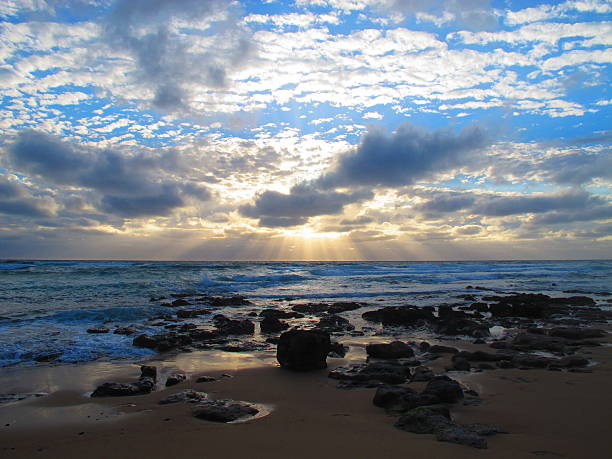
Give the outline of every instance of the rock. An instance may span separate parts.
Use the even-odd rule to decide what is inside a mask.
[[[303,371],[322,369],[327,367],[326,359],[331,345],[329,333],[317,330],[291,330],[281,334],[277,348],[277,359],[281,366],[290,370]]]
[[[155,335],[142,334],[133,339],[132,343],[134,346],[155,349],[161,352],[173,349],[181,346],[190,345],[193,341],[190,335],[172,332]]]
[[[346,319],[340,316],[332,314],[329,314],[322,317],[321,318],[315,327],[316,329],[325,331],[330,333],[339,332],[345,332],[354,330],[355,327]]]
[[[247,319],[241,320],[233,320],[228,318],[223,315],[219,314],[214,317],[213,320],[219,334],[226,335],[238,335],[253,334],[255,328],[254,323]]]
[[[480,449],[487,449],[487,442],[485,438],[462,426],[454,425],[450,425],[445,427],[441,428],[436,431],[436,439],[439,441],[454,443],[469,446]]]
[[[406,381],[410,376],[410,367],[389,362],[375,362],[377,363],[361,364],[345,367],[338,367],[329,373],[329,378],[345,381],[351,381],[357,383],[356,386],[375,386],[380,383],[393,384],[400,384]]]
[[[265,317],[260,323],[260,328],[262,333],[276,333],[288,329],[289,325],[281,321],[277,318],[271,317]]]
[[[157,367],[154,366],[144,365],[140,367],[141,373],[141,378],[152,378],[155,382],[157,379]]]
[[[388,359],[409,358],[414,356],[414,350],[407,344],[400,341],[395,341],[391,343],[385,343],[367,344],[366,349],[367,354],[371,357],[383,359]]]
[[[101,334],[108,333],[110,332],[109,328],[108,328],[104,326],[100,326],[98,327],[94,327],[86,329],[87,333],[96,334]]]
[[[193,416],[210,421],[223,423],[235,421],[250,416],[254,416],[260,411],[248,403],[229,400],[203,400],[192,411]]]
[[[200,383],[211,382],[217,381],[217,378],[210,376],[201,376],[196,379],[196,383]]]
[[[420,434],[432,434],[452,425],[450,414],[447,407],[433,405],[435,406],[426,406],[414,408],[403,415],[395,422],[395,427],[405,431]]]
[[[439,345],[433,345],[429,347],[429,352],[434,353],[450,353],[455,354],[459,352],[460,351],[456,348],[447,346]]]
[[[176,300],[175,300],[170,304],[173,306],[184,306],[191,305],[191,303],[184,299],[180,298]]]
[[[601,338],[606,336],[606,331],[599,329],[588,328],[570,327],[556,327],[549,330],[549,335],[553,337],[558,337],[573,340],[579,340],[595,338]]]
[[[34,356],[34,360],[38,362],[45,362],[53,360],[55,360],[63,355],[63,353],[61,352],[50,352],[48,353],[44,353]]]
[[[9,393],[7,394],[0,394],[0,405],[19,401],[30,398],[35,398],[42,397],[48,395],[47,393]]]
[[[430,368],[423,366],[418,366],[414,371],[411,381],[416,382],[429,381],[435,377],[434,373]]]
[[[377,388],[373,400],[373,405],[384,408],[392,408],[402,404],[403,400],[413,395],[417,394],[415,390],[405,387],[390,385],[384,385]]]
[[[107,382],[96,388],[91,395],[91,397],[118,396],[129,396],[147,394],[151,392],[155,387],[155,383],[157,375],[157,368],[153,366],[145,366],[141,366],[141,375],[139,381],[132,383],[125,383]]]
[[[259,314],[260,317],[268,318],[285,319],[300,318],[304,317],[303,314],[293,311],[286,311],[271,309],[263,309]]]
[[[330,347],[330,351],[328,355],[330,357],[339,358],[343,358],[346,354],[348,350],[348,346],[344,346],[344,345],[338,342],[332,342]]]
[[[464,398],[463,390],[458,382],[446,376],[435,376],[428,384],[422,394],[427,394],[434,395],[439,398],[442,403],[454,403]]]
[[[458,359],[453,359],[453,365],[451,369],[453,371],[469,371],[471,370],[471,366],[469,362],[469,361],[464,358],[456,358]]]
[[[556,359],[551,358],[532,355],[524,354],[515,355],[512,359],[513,364],[518,367],[544,368],[551,364],[555,362]]]
[[[564,352],[566,343],[564,339],[544,335],[527,333],[519,333],[512,342],[512,348],[515,349],[524,351],[533,350],[544,350],[552,352]]]
[[[489,327],[469,319],[455,317],[451,317],[438,322],[434,326],[435,332],[444,335],[464,335],[476,337],[485,337],[490,336]]]
[[[128,327],[118,327],[114,330],[113,334],[126,335],[131,335],[137,332],[138,330],[134,327],[130,326]]]
[[[397,307],[386,307],[378,310],[370,311],[363,313],[362,316],[365,320],[382,323],[384,325],[396,325],[407,326],[409,327],[423,325],[434,320],[435,318],[432,312],[428,309],[409,306],[401,306]]]
[[[424,341],[419,344],[419,348],[421,352],[428,352],[428,351],[431,347],[431,346],[428,342]]]
[[[188,309],[178,310],[176,313],[178,318],[195,318],[202,315],[210,314],[212,312],[208,309],[202,308],[197,308],[195,309]]]
[[[186,389],[182,391],[172,394],[163,399],[159,401],[159,404],[170,404],[183,402],[194,403],[198,403],[202,401],[207,399],[208,395],[202,392],[198,392],[191,389]]]
[[[470,309],[480,312],[489,312],[489,307],[487,303],[477,302],[471,304]]]
[[[572,368],[585,367],[589,364],[589,360],[581,356],[567,356],[550,364],[550,366],[554,366],[560,368]]]
[[[168,376],[165,385],[167,387],[173,386],[182,382],[186,380],[187,378],[188,377],[184,374],[180,373],[176,373]]]
[[[237,306],[250,305],[254,304],[243,297],[236,296],[234,297],[211,297],[207,298],[208,303],[212,305],[217,307],[228,306]]]

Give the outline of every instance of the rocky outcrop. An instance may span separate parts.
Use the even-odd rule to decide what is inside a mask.
[[[397,325],[410,327],[422,325],[435,320],[434,316],[431,309],[408,306],[401,306],[397,307],[388,307],[363,313],[362,316],[365,320],[382,323],[384,325]]]
[[[326,359],[329,352],[331,343],[329,333],[317,330],[291,330],[281,334],[277,347],[277,359],[282,368],[298,371],[306,371],[326,368],[327,364]]]
[[[247,335],[253,334],[255,328],[254,323],[247,319],[241,320],[236,320],[230,319],[220,313],[213,318],[213,321],[217,329],[217,332],[222,335]]]
[[[195,391],[191,389],[185,389],[185,390],[172,394],[163,399],[159,401],[159,404],[171,404],[184,402],[191,403],[198,403],[203,401],[207,399],[208,395],[206,393]]]
[[[366,345],[366,353],[371,357],[383,359],[387,359],[410,358],[414,356],[414,352],[410,345],[400,341],[396,341],[389,343],[374,343]]]
[[[290,327],[289,325],[274,317],[265,317],[260,323],[260,328],[262,333],[276,333],[284,330]]]
[[[225,423],[235,421],[253,416],[259,413],[259,410],[249,403],[231,400],[203,400],[193,409],[192,413],[195,417],[209,421]]]
[[[91,397],[120,396],[126,396],[141,395],[150,393],[155,387],[157,372],[156,367],[150,366],[141,366],[141,375],[138,381],[133,383],[125,383],[107,382],[96,388],[91,395]]]
[[[187,376],[185,374],[181,373],[176,373],[169,375],[166,380],[165,387],[170,387],[178,384],[186,380]]]
[[[329,378],[340,380],[343,384],[339,387],[343,388],[358,387],[375,387],[382,384],[399,384],[403,383],[409,378],[411,374],[409,366],[390,361],[391,362],[378,362],[365,364],[361,364],[344,367],[338,367],[329,373]]]

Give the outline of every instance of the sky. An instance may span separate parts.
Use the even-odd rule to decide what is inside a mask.
[[[612,2],[608,0],[525,1],[513,0],[242,0],[3,0],[0,4],[0,258],[194,260],[435,260],[612,258],[612,118],[611,113]]]

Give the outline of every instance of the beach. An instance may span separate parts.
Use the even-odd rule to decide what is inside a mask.
[[[598,262],[403,264],[156,264],[76,264],[30,265],[8,273],[4,317],[0,324],[5,347],[0,377],[0,453],[4,458],[127,457],[332,457],[395,458],[546,457],[589,458],[608,457],[612,441],[607,431],[612,424],[610,315],[609,264]],[[50,282],[31,292],[25,288],[35,275]],[[34,309],[38,298],[55,293],[57,299]],[[57,292],[57,279],[73,276]],[[154,284],[166,273],[166,285],[152,289]]]
[[[491,437],[488,449],[480,450],[460,445],[438,442],[430,435],[420,435],[404,432],[393,426],[394,418],[372,404],[374,389],[337,390],[336,381],[327,377],[328,370],[293,372],[282,369],[271,360],[260,366],[231,370],[215,366],[207,372],[205,358],[199,364],[200,368],[185,382],[170,388],[162,388],[148,395],[92,399],[85,392],[90,381],[101,384],[96,364],[67,369],[60,367],[32,368],[21,372],[21,383],[14,375],[13,388],[40,388],[51,381],[70,381],[63,390],[60,382],[54,392],[47,396],[2,406],[0,410],[1,426],[0,442],[3,458],[45,457],[152,457],[286,457],[400,457],[408,455],[421,458],[530,457],[605,458],[612,446],[609,430],[612,420],[609,385],[612,375],[612,347],[603,346],[591,349],[588,354],[596,363],[589,373],[502,369],[479,373],[465,373],[454,377],[479,393],[483,403],[477,406],[457,406],[452,409],[454,418],[464,423],[477,422],[499,426],[510,433]],[[203,391],[215,397],[249,401],[265,405],[269,412],[262,417],[235,424],[219,424],[194,418],[188,404],[158,405],[159,399],[186,388]],[[106,377],[129,380],[138,369],[133,365],[116,365]],[[213,382],[195,383],[197,376],[205,374],[221,379]],[[330,369],[343,363],[343,359],[330,359]],[[446,363],[437,360],[436,367],[443,368]],[[466,342],[468,348],[479,348]],[[81,379],[70,379],[72,373]]]

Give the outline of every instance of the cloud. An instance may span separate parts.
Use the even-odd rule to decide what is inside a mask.
[[[468,208],[474,203],[475,199],[473,195],[465,193],[448,193],[446,194],[441,194],[422,204],[417,207],[420,210],[426,212],[447,213],[454,212]]]
[[[284,194],[274,191],[266,191],[257,196],[254,203],[245,205],[240,208],[240,212],[243,216],[260,219],[261,226],[296,226],[306,223],[309,217],[321,215],[331,215],[341,213],[345,205],[373,198],[373,193],[366,191],[360,191],[345,193],[318,189],[311,184],[302,183],[291,188],[289,194]]]
[[[48,198],[38,198],[34,197],[22,186],[0,175],[0,214],[28,217],[49,217],[53,215],[56,207],[53,201]]]
[[[150,87],[153,93],[152,104],[157,108],[170,111],[189,109],[192,85],[212,88],[223,88],[229,85],[229,73],[239,67],[252,55],[254,48],[245,28],[240,27],[238,18],[231,3],[220,0],[119,0],[105,22],[105,39],[115,51],[127,53],[133,57],[137,67],[136,80]],[[206,36],[189,33],[190,28],[205,30]]]
[[[16,170],[41,177],[47,181],[58,185],[75,186],[93,190],[101,194],[99,207],[103,211],[126,217],[168,215],[173,209],[184,206],[186,197],[190,197],[203,201],[210,199],[210,192],[199,184],[167,177],[171,172],[180,172],[181,166],[176,155],[170,152],[157,155],[153,153],[125,156],[116,151],[79,147],[38,131],[28,130],[21,132],[8,148],[9,161]]]
[[[380,129],[373,129],[364,136],[358,148],[341,156],[334,167],[317,180],[322,187],[329,188],[344,186],[372,186],[393,187],[410,185],[420,180],[429,179],[439,173],[447,172],[465,165],[472,161],[475,152],[486,145],[486,137],[480,128],[467,128],[455,135],[450,129],[427,131],[405,123],[390,136]]]

